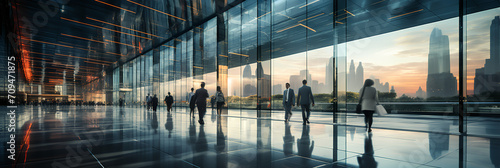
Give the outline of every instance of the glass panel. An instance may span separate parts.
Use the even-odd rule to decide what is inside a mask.
[[[240,68],[242,56],[241,51],[241,5],[237,6],[232,8],[227,12],[228,16],[228,32],[227,30],[228,38],[228,67],[229,65],[228,74],[228,95],[227,103],[229,108],[240,108],[241,100],[241,66]],[[238,113],[234,115],[240,115],[239,111]],[[232,113],[228,115],[233,115]]]
[[[275,0],[272,5],[273,9],[272,16],[273,21],[272,34],[272,48],[271,52],[272,58],[272,83],[273,87],[272,106],[273,109],[283,109],[283,94],[286,83],[290,83],[290,88],[294,90],[296,97],[298,93],[298,89],[302,86],[302,80],[310,79],[311,77],[306,68],[307,64],[306,54],[307,48],[307,33],[311,30],[296,22],[307,18],[306,13],[306,8],[300,6],[306,5],[306,1],[299,1],[291,0],[283,1]],[[301,117],[297,116],[292,118],[291,120],[303,121]],[[275,117],[280,119],[284,119],[284,113],[280,113],[281,115]],[[300,109],[300,107],[296,107],[296,109]]]
[[[448,19],[441,19],[434,16],[432,12],[420,4],[412,3],[403,3],[388,7],[388,11],[380,10],[381,14],[376,16],[363,16],[370,21],[363,22],[357,16],[365,10],[362,6],[367,4],[348,3],[347,10],[343,13],[347,18],[348,27],[353,26],[346,32],[354,38],[347,43],[347,63],[348,67],[347,76],[347,93],[348,111],[354,111],[365,79],[370,79],[374,81],[373,87],[377,89],[380,102],[390,114],[396,118],[389,119],[382,117],[376,117],[373,122],[375,127],[442,132],[447,133],[451,132],[458,133],[458,61],[459,44],[458,13],[458,1],[450,1],[450,13],[446,13],[455,17]],[[364,115],[351,113],[348,123],[352,125],[365,126]],[[394,23],[398,30],[383,34],[382,32],[393,27],[386,27],[387,22]],[[430,119],[437,121],[418,126],[414,123],[419,121],[426,122]],[[436,22],[418,25],[413,25],[413,23],[424,23],[430,18]],[[414,21],[410,24],[402,24],[409,19]],[[376,5],[388,5],[386,1]],[[412,118],[418,115],[423,118]],[[407,29],[406,26],[414,26]]]
[[[500,128],[493,126],[500,124],[500,120],[497,120],[500,110],[498,107],[500,104],[500,31],[500,8],[491,9],[467,15],[466,18],[467,30],[466,34],[467,44],[467,49],[466,53],[467,59],[467,99],[466,108],[467,114],[467,133],[475,135],[492,135],[496,136],[500,135]]]
[[[241,55],[240,59],[242,71],[241,78],[241,108],[256,109],[257,105],[257,75],[256,77],[257,65],[256,63],[257,59],[257,5],[256,0],[247,0],[242,3],[241,20]],[[255,118],[255,115],[251,116]]]

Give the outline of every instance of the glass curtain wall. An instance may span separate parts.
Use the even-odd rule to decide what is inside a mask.
[[[364,126],[364,116],[354,112],[365,79],[372,79],[378,92],[380,102],[392,117],[376,117],[374,121],[376,127],[380,128],[459,133],[460,123],[459,116],[460,112],[459,89],[464,88],[467,101],[465,110],[468,127],[464,130],[472,134],[490,135],[498,133],[484,128],[485,123],[492,125],[500,123],[494,119],[499,114],[497,93],[499,89],[497,73],[497,39],[498,8],[486,9],[482,3],[468,3],[465,12],[465,61],[460,65],[460,22],[459,3],[465,1],[411,1],[393,4],[388,1],[347,1],[247,0],[233,6],[217,16],[166,42],[158,48],[150,51],[122,65],[113,72],[114,78],[113,99],[124,96],[126,104],[144,104],[146,94],[158,94],[162,101],[169,91],[175,97],[175,106],[186,106],[190,88],[198,89],[201,82],[205,82],[210,95],[214,95],[217,86],[222,86],[225,96],[229,115],[257,117],[260,109],[273,109],[272,119],[284,119],[282,100],[286,82],[290,84],[297,94],[303,80],[307,80],[307,85],[311,86],[316,103],[312,111],[330,113],[320,118],[320,122]],[[159,52],[159,88],[154,87],[154,52]],[[465,76],[460,76],[460,66],[464,67]],[[299,122],[302,117],[298,116],[291,119]],[[460,80],[466,81],[463,85],[458,84]],[[295,111],[301,110],[296,106]]]
[[[499,124],[498,116],[500,113],[500,90],[500,7],[466,15],[464,23],[467,27],[465,28],[466,34],[466,69],[466,90],[467,101],[466,105],[467,117],[467,133],[477,135],[500,135],[500,130],[493,126]],[[489,144],[498,144],[498,140],[493,141]]]

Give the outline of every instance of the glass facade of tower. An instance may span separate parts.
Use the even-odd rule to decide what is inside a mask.
[[[500,8],[470,1],[407,1],[395,3],[388,1],[348,1],[246,0],[219,13],[213,10],[217,15],[125,63],[115,66],[113,74],[113,103],[117,105],[120,98],[128,105],[143,105],[148,94],[157,95],[163,104],[163,98],[170,92],[174,97],[176,107],[187,106],[187,96],[191,88],[198,89],[201,82],[205,82],[210,96],[214,95],[217,86],[221,86],[227,101],[226,106],[228,115],[238,115],[245,110],[255,110],[255,117],[283,118],[272,113],[282,112],[282,100],[285,83],[289,83],[296,92],[305,79],[312,88],[316,103],[312,110],[326,114],[325,122],[351,125],[364,126],[363,118],[354,112],[364,80],[373,79],[382,104],[392,117],[375,118],[380,127],[393,128],[396,123],[399,129],[454,133],[465,132],[482,135],[500,135],[496,130],[485,130],[475,126],[479,121],[498,125],[500,98],[500,35]],[[416,121],[421,116],[431,116],[432,127],[422,126]]]

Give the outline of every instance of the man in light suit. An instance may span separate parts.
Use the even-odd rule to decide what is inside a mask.
[[[283,106],[285,110],[285,122],[288,122],[290,119],[292,115],[291,110],[295,103],[295,97],[294,90],[290,88],[290,84],[288,83],[286,83],[286,90],[284,90],[283,97]]]
[[[300,105],[302,109],[303,126],[304,125],[311,123],[308,121],[310,114],[310,105],[314,106],[315,104],[314,102],[314,98],[312,92],[311,87],[307,86],[307,81],[305,80],[302,81],[303,85],[298,91],[297,104],[298,107]],[[307,111],[307,115],[306,113]]]

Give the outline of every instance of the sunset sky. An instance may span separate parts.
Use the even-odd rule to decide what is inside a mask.
[[[425,92],[426,91],[427,69],[427,62],[429,50],[429,40],[431,32],[434,28],[438,28],[442,30],[443,34],[449,36],[450,46],[450,59],[451,72],[458,79],[458,58],[459,42],[458,17],[428,24],[392,32],[354,41],[348,42],[346,47],[340,47],[339,55],[343,55],[347,49],[347,71],[351,60],[354,60],[356,66],[362,61],[364,68],[364,75],[365,79],[373,76],[383,82],[389,82],[391,86],[395,86],[395,89],[399,97],[403,94],[414,96],[420,85]],[[489,58],[489,38],[491,21],[500,14],[500,8],[488,10],[466,16],[467,30],[466,34],[467,40],[467,73],[468,77],[467,88],[469,92],[473,90],[475,69],[479,68],[484,66],[485,59]],[[305,69],[307,57],[307,64],[313,80],[317,80],[321,83],[324,83],[325,77],[325,67],[328,62],[328,58],[333,57],[333,46],[322,48],[278,58],[272,60],[273,68],[273,85],[288,82],[290,75],[299,75],[300,70]]]
[[[450,43],[450,61],[451,71],[458,80],[458,60],[459,42],[458,17],[446,20],[401,30],[372,37],[365,39],[349,42],[347,47],[348,53],[348,62],[352,59],[356,62],[363,62],[365,73],[365,78],[372,76],[390,84],[394,86],[399,96],[403,94],[414,96],[420,85],[425,92],[426,90],[427,67],[429,48],[429,40],[431,32],[435,28],[441,29],[444,35],[448,35]],[[489,38],[491,21],[500,14],[500,8],[494,9],[473,14],[467,16],[467,73],[468,77],[467,90],[474,90],[474,81],[475,69],[483,67],[485,59],[489,58]],[[368,43],[368,47],[357,49],[355,43],[360,43],[364,40],[362,43]]]

